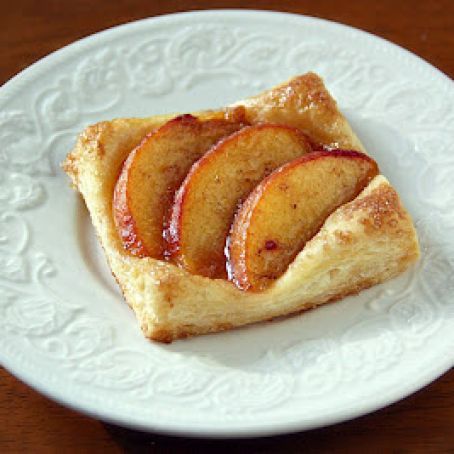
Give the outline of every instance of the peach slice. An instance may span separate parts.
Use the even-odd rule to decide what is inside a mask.
[[[239,204],[263,178],[279,166],[311,151],[310,145],[305,135],[297,129],[288,126],[271,124],[260,124],[245,128],[221,141],[191,167],[190,171],[176,195],[168,230],[169,252],[172,259],[185,269],[193,273],[213,278],[227,277],[224,249],[226,238],[236,210]]]
[[[259,184],[246,200],[238,212],[233,223],[228,243],[228,262],[229,276],[240,289],[264,290],[276,279],[281,276],[307,241],[315,235],[329,215],[340,206],[354,199],[378,172],[378,166],[371,158],[359,152],[340,150],[316,151],[286,164],[275,171]]]
[[[191,115],[182,115],[169,121],[155,131],[146,136],[140,145],[132,151],[126,160],[116,184],[113,201],[113,214],[117,230],[125,248],[133,254],[141,257],[150,256],[158,259],[163,258],[164,246],[163,230],[167,215],[172,205],[174,195],[193,163],[223,137],[229,135],[242,127],[242,123],[224,118],[205,120],[200,120]]]

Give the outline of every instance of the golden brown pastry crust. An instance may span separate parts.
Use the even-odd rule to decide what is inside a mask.
[[[402,272],[419,257],[419,246],[413,223],[395,191],[383,176],[377,176],[355,200],[339,208],[331,214],[315,237],[309,241],[284,274],[266,291],[259,293],[241,291],[228,281],[193,275],[169,263],[149,258],[134,257],[124,250],[117,234],[112,215],[112,199],[114,187],[122,164],[131,150],[139,143],[145,134],[158,127],[176,115],[167,115],[141,119],[119,119],[90,126],[81,134],[75,148],[67,157],[64,166],[74,185],[84,198],[113,274],[120,286],[127,302],[134,309],[144,334],[149,338],[163,342],[194,335],[224,330],[297,312],[356,293],[363,289],[384,281]],[[202,118],[218,118],[226,114],[244,118],[252,124],[265,121],[283,123],[301,128],[314,142],[330,146],[365,151],[318,76],[310,73],[293,79],[256,97],[238,103],[224,111],[205,112],[192,114]]]

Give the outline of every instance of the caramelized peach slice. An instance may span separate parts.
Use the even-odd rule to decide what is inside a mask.
[[[377,163],[362,153],[352,151],[334,150],[332,151],[317,151],[295,160],[279,168],[260,183],[250,195],[239,210],[232,226],[228,244],[229,277],[242,289],[263,290],[284,272],[307,241],[315,235],[329,215],[338,207],[354,199],[378,172]]]
[[[192,273],[214,278],[226,277],[226,259],[224,253],[225,241],[236,210],[238,205],[264,177],[283,164],[305,154],[312,150],[304,134],[297,129],[288,126],[269,124],[261,124],[244,128],[240,131],[221,141],[191,167],[190,171],[176,195],[168,231],[169,249],[172,258],[181,266]]]
[[[242,127],[241,123],[224,119],[200,120],[190,115],[182,115],[169,121],[157,130],[145,137],[141,144],[131,152],[124,164],[115,188],[113,202],[113,213],[116,226],[124,247],[136,256],[150,256],[156,258],[163,258],[164,248],[163,230],[165,221],[173,201],[174,194],[194,162],[223,137],[229,135]]]

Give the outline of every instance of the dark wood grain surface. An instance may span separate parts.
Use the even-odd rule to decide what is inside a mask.
[[[201,451],[278,452],[454,452],[454,369],[432,384],[410,397],[385,409],[352,421],[330,427],[292,435],[250,440],[221,441],[195,440],[140,433],[105,424],[67,409],[38,394],[4,370],[0,368],[0,452],[197,452]],[[107,1],[76,0],[71,2],[59,0],[17,0],[2,4],[0,15],[0,83],[4,83],[20,71],[49,53],[80,38],[109,27],[141,18],[179,11],[216,8],[247,8],[279,10],[321,17],[337,21],[363,29],[388,39],[421,56],[451,77],[454,75],[454,1],[399,1],[329,0],[239,1],[217,2],[205,0],[170,0],[158,2],[153,0]]]

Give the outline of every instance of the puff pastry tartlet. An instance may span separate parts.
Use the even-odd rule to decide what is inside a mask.
[[[256,274],[248,280],[225,272],[225,256],[219,252],[227,235],[226,224],[238,223],[260,210],[263,188],[269,187],[270,200],[288,200],[276,188],[287,190],[279,181],[283,173],[291,171],[294,178],[311,152],[323,157],[333,150],[352,150],[341,155],[361,156],[362,162],[373,162],[318,76],[311,72],[292,79],[263,93],[220,110],[199,112],[188,115],[163,115],[140,119],[118,119],[90,126],[81,134],[74,149],[68,155],[62,166],[84,199],[111,269],[128,303],[135,312],[145,336],[158,341],[167,342],[189,336],[224,330],[297,312],[355,293],[391,278],[406,270],[419,256],[418,240],[412,221],[395,190],[374,164],[357,170],[356,180],[362,184],[346,198],[335,198],[340,189],[331,190],[330,201],[324,204],[326,212],[317,222],[307,223],[314,232],[291,247],[284,267],[275,274]],[[228,260],[237,260],[237,270],[250,269],[241,261],[243,244],[254,245],[241,237],[242,230],[237,228],[234,244],[227,243]],[[241,156],[231,142],[248,145],[248,155],[243,149],[242,174],[227,170],[226,157]],[[288,189],[292,206],[302,202],[297,184]],[[210,211],[216,212],[219,229],[211,232]],[[277,241],[264,239],[267,250],[277,249]],[[261,232],[260,226],[248,223],[248,232]],[[326,166],[338,178],[336,166],[326,160]],[[139,182],[144,192],[127,191]],[[262,136],[248,134],[251,129],[261,131]],[[295,206],[295,210],[305,216],[307,210]],[[212,190],[216,181],[221,185],[217,193]],[[206,225],[197,221],[199,212]],[[186,204],[181,208],[178,199],[184,199]],[[258,146],[263,151],[254,158]]]

